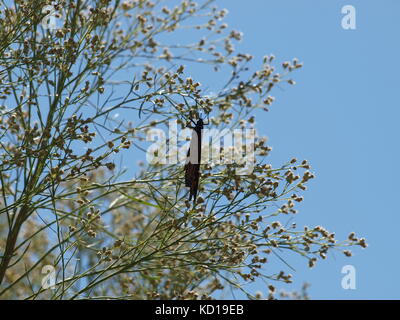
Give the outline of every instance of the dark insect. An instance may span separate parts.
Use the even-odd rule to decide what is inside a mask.
[[[189,128],[193,129],[191,141],[189,149],[187,154],[187,158],[185,166],[185,186],[190,188],[189,193],[189,202],[193,198],[193,206],[195,205],[196,201],[199,184],[200,172],[201,152],[202,136],[202,132],[203,126],[209,123],[205,124],[201,118],[195,123],[192,119],[191,121],[195,126],[193,127],[189,126]]]

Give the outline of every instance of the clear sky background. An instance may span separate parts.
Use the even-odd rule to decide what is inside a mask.
[[[244,39],[234,47],[240,52],[253,54],[254,58],[253,71],[260,66],[264,55],[274,54],[279,62],[298,58],[305,66],[291,76],[298,84],[274,89],[271,93],[276,99],[269,112],[258,112],[256,119],[258,134],[269,136],[269,144],[274,148],[267,160],[275,166],[279,166],[294,157],[309,160],[317,177],[308,184],[309,188],[304,194],[306,200],[298,206],[299,212],[295,217],[298,227],[321,225],[337,235],[337,239],[345,239],[351,231],[367,239],[368,249],[355,248],[351,259],[338,252],[328,255],[328,260],[320,261],[313,269],[309,269],[307,261],[294,255],[283,254],[284,259],[297,270],[291,271],[278,261],[272,262],[271,273],[278,271],[277,265],[293,275],[294,284],[283,288],[288,289],[300,289],[304,282],[310,283],[309,294],[312,299],[400,299],[400,252],[398,243],[400,223],[399,200],[399,137],[400,105],[399,101],[400,83],[400,0],[326,0],[216,0],[216,5],[229,11],[226,21],[229,27],[244,32]],[[187,66],[184,76],[191,76],[209,91],[221,86],[229,75],[223,72],[215,73],[209,68],[199,64]],[[356,269],[356,290],[344,290],[341,285],[343,266],[351,264]],[[344,30],[341,23],[343,16],[341,10],[344,5],[353,5],[356,10],[356,30]],[[185,43],[191,35],[177,32],[171,40],[167,34],[167,43]],[[257,290],[266,292],[266,285],[259,284],[246,288],[253,292]]]
[[[339,252],[329,254],[327,260],[319,262],[313,269],[309,269],[307,261],[292,255],[284,255],[285,260],[297,270],[292,272],[295,284],[286,288],[300,289],[303,282],[310,282],[309,294],[312,299],[400,299],[400,254],[399,245],[400,211],[398,206],[400,193],[399,180],[400,97],[400,0],[215,0],[218,6],[229,10],[226,20],[230,27],[244,33],[243,41],[235,45],[239,52],[253,54],[255,63],[253,70],[260,66],[264,55],[274,54],[279,62],[298,58],[305,66],[291,76],[298,84],[274,89],[271,93],[276,99],[269,112],[258,112],[256,120],[258,133],[269,137],[268,145],[272,146],[273,150],[267,159],[276,167],[293,158],[309,160],[317,178],[308,183],[309,189],[303,193],[305,200],[298,206],[299,212],[295,217],[298,227],[321,225],[336,233],[338,239],[345,239],[352,230],[359,236],[365,237],[369,246],[366,250],[356,247],[350,259]],[[211,91],[216,82],[220,86],[229,74],[214,73],[203,65],[187,69],[190,75]],[[341,25],[342,15],[341,10],[344,5],[353,5],[356,10],[356,30],[344,30]],[[356,290],[346,290],[341,287],[342,267],[349,264],[356,269]],[[265,286],[257,285],[250,289],[265,291]],[[184,40],[182,35],[167,42]],[[128,118],[127,113],[120,116]]]
[[[309,294],[312,299],[400,299],[399,287],[400,253],[398,241],[400,222],[398,181],[400,177],[398,166],[400,152],[398,147],[400,112],[399,94],[400,90],[400,0],[318,0],[217,0],[216,4],[221,8],[227,8],[229,12],[226,21],[230,27],[244,32],[244,39],[234,47],[240,52],[253,54],[255,60],[253,71],[260,66],[264,55],[274,54],[279,62],[298,58],[305,66],[291,75],[298,84],[274,89],[271,93],[276,99],[269,112],[258,112],[256,119],[258,133],[269,137],[268,145],[273,146],[273,150],[267,160],[278,167],[292,158],[309,160],[317,177],[308,184],[309,188],[304,194],[306,200],[297,207],[300,211],[295,217],[298,227],[322,225],[337,235],[337,239],[345,239],[352,230],[359,236],[365,237],[369,246],[366,250],[356,247],[350,259],[339,252],[328,255],[328,260],[320,261],[313,269],[309,269],[307,261],[294,255],[282,255],[297,271],[288,270],[282,262],[272,262],[271,273],[278,271],[276,263],[294,276],[294,284],[284,289],[300,289],[304,282],[310,283]],[[185,76],[191,76],[210,91],[221,86],[229,75],[223,72],[216,73],[203,65],[193,65],[185,69]],[[343,30],[341,23],[343,16],[341,10],[344,5],[353,5],[356,10],[356,30]],[[356,290],[346,290],[342,288],[342,267],[349,264],[356,269]],[[184,33],[166,42],[185,43],[189,35]],[[259,290],[266,292],[265,284],[247,287],[252,292]]]
[[[230,27],[242,31],[245,37],[237,47],[239,51],[253,54],[256,61],[260,61],[264,55],[273,53],[280,62],[297,57],[305,66],[293,75],[298,85],[273,91],[276,101],[268,113],[260,113],[257,119],[259,133],[269,137],[269,145],[274,148],[269,158],[272,163],[281,164],[293,157],[309,160],[317,176],[304,194],[305,199],[296,218],[298,225],[321,225],[336,233],[338,239],[343,239],[352,231],[366,238],[369,245],[367,249],[355,249],[353,258],[347,258],[338,252],[321,262],[313,269],[307,269],[306,261],[285,255],[286,260],[297,269],[292,273],[299,289],[304,281],[311,283],[309,291],[312,299],[389,299],[400,298],[399,287],[400,253],[398,241],[400,218],[398,206],[399,192],[398,182],[399,178],[398,160],[400,155],[398,147],[400,112],[399,108],[400,74],[400,1],[395,0],[369,1],[365,0],[331,1],[299,0],[251,0],[245,1],[217,0],[218,5],[229,10],[227,21]],[[356,290],[344,290],[341,286],[342,266],[352,264],[356,270]],[[341,25],[342,14],[340,9],[345,5],[353,5],[356,10],[356,30],[344,30]],[[212,85],[218,78],[209,79],[209,70],[202,72],[200,67],[196,76],[205,85]]]

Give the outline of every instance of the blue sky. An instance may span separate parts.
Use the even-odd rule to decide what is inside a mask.
[[[398,100],[400,65],[400,44],[398,32],[400,28],[400,0],[349,0],[345,1],[285,0],[249,0],[245,2],[236,0],[215,0],[218,6],[229,10],[226,20],[230,27],[244,33],[243,41],[234,44],[239,52],[252,54],[254,58],[253,70],[260,66],[263,56],[273,54],[279,62],[298,58],[305,66],[293,74],[296,85],[277,88],[271,93],[276,99],[269,112],[257,112],[257,129],[260,135],[267,135],[273,150],[267,160],[277,167],[294,157],[309,160],[316,176],[304,194],[306,200],[297,208],[301,211],[295,217],[298,227],[322,225],[336,234],[338,239],[345,239],[351,231],[366,238],[369,246],[365,249],[355,248],[351,259],[338,252],[329,255],[327,260],[319,262],[313,269],[309,269],[306,260],[292,255],[284,255],[285,260],[294,267],[297,271],[286,270],[293,274],[295,283],[285,289],[299,289],[304,282],[310,283],[309,293],[312,299],[398,299],[400,256],[397,243],[400,219],[397,201],[399,194],[397,183],[400,177],[396,164],[400,154],[398,147],[400,110]],[[202,65],[188,65],[184,76],[191,76],[209,90],[221,86],[228,75],[223,72],[216,73]],[[341,10],[344,5],[353,5],[356,10],[356,30],[344,30],[340,24],[343,17]],[[342,267],[349,264],[356,269],[356,290],[346,290],[342,288]],[[177,33],[169,42],[186,42],[191,35]],[[264,285],[260,284],[247,289],[266,291]],[[280,262],[274,262],[273,274]]]
[[[303,260],[288,256],[286,260],[296,266],[296,272],[292,272],[298,288],[304,282],[312,283],[309,292],[312,299],[398,299],[400,256],[397,243],[400,218],[397,204],[399,171],[397,165],[400,154],[398,147],[400,110],[398,100],[400,61],[400,45],[398,34],[400,27],[400,2],[395,0],[371,1],[314,1],[310,0],[242,1],[217,0],[218,5],[229,10],[227,21],[231,28],[244,32],[244,39],[236,47],[242,52],[252,53],[259,62],[264,55],[273,53],[280,62],[297,57],[305,66],[293,75],[297,85],[276,90],[271,94],[277,98],[269,113],[260,114],[257,120],[259,133],[267,135],[273,150],[269,159],[274,163],[282,163],[292,157],[309,160],[317,177],[310,184],[296,220],[299,225],[322,225],[342,239],[352,231],[368,240],[369,248],[353,250],[353,258],[347,258],[338,252],[309,271]],[[353,5],[356,10],[356,30],[344,30],[341,26],[341,8],[345,5]],[[342,266],[352,264],[356,270],[356,290],[345,290],[341,288]]]
[[[398,299],[400,256],[397,243],[400,218],[397,203],[399,192],[397,185],[400,177],[396,164],[400,154],[398,147],[400,110],[398,100],[400,65],[400,0],[349,0],[345,1],[285,0],[250,0],[246,1],[216,0],[217,6],[229,9],[226,21],[230,27],[244,32],[244,39],[234,46],[241,52],[252,54],[255,58],[254,69],[260,65],[263,56],[273,54],[279,62],[298,58],[305,66],[293,74],[296,85],[277,88],[271,93],[276,99],[269,112],[257,113],[256,123],[259,134],[268,136],[273,150],[267,159],[277,167],[294,157],[309,160],[316,176],[304,194],[306,200],[297,208],[301,211],[295,218],[298,226],[308,225],[312,226],[321,225],[336,233],[338,239],[345,239],[352,230],[359,236],[365,237],[369,245],[367,249],[354,248],[352,258],[348,258],[339,252],[329,255],[327,260],[319,262],[313,270],[308,268],[307,261],[292,255],[284,255],[285,260],[296,268],[295,272],[289,270],[293,275],[295,284],[286,289],[299,289],[304,281],[310,283],[309,294],[314,299]],[[188,66],[186,76],[191,76],[211,91],[215,84],[221,84],[228,74],[216,73],[202,65]],[[356,30],[344,30],[341,25],[342,15],[341,10],[344,5],[353,5],[356,10]],[[341,287],[342,267],[349,264],[356,269],[356,290],[345,290]],[[184,43],[186,34],[171,40]],[[265,286],[258,285],[250,288],[254,291],[259,289],[265,292]]]
[[[400,110],[398,93],[400,89],[400,43],[399,39],[400,21],[400,0],[332,0],[328,1],[304,0],[216,0],[217,5],[228,9],[229,13],[226,20],[230,27],[244,32],[244,39],[234,46],[241,52],[251,53],[259,64],[265,55],[274,54],[277,60],[282,62],[296,57],[305,65],[292,76],[298,84],[275,89],[272,94],[276,99],[269,112],[257,114],[257,129],[261,135],[267,135],[273,151],[267,159],[275,165],[280,165],[294,157],[309,160],[316,176],[305,193],[305,200],[298,208],[301,212],[295,217],[298,226],[308,225],[312,226],[321,225],[336,233],[338,239],[343,239],[352,231],[366,238],[369,245],[367,249],[355,249],[351,259],[338,252],[309,269],[305,260],[289,255],[283,257],[297,269],[293,273],[295,284],[290,288],[300,288],[303,282],[311,283],[309,292],[312,299],[400,299],[399,288],[400,253],[398,247],[398,232],[400,225],[400,213],[397,204],[400,191],[398,185],[400,175],[397,166],[400,153],[398,146]],[[209,89],[224,76],[215,74],[210,69],[200,66],[191,68],[193,78]],[[345,290],[341,287],[342,267],[349,264],[356,268],[356,290]],[[344,30],[341,25],[342,15],[341,10],[344,5],[353,5],[356,10],[356,30]],[[253,288],[266,291],[261,285]]]

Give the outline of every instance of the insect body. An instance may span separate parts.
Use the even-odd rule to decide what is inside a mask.
[[[205,125],[202,119],[200,119],[195,123],[192,121],[195,125],[194,127],[189,127],[193,129],[191,143],[187,154],[187,158],[185,166],[185,186],[190,188],[189,195],[189,202],[193,197],[193,207],[195,204],[198,190],[200,173],[201,152],[202,134],[202,130],[204,125]]]

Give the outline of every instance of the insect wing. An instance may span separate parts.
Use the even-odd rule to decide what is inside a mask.
[[[197,164],[199,163],[199,140],[198,133],[195,131],[197,130],[192,130],[192,136],[190,145],[187,156],[186,163]]]
[[[195,203],[196,199],[198,188],[200,174],[199,170],[200,166],[200,155],[201,131],[194,129],[192,132],[192,137],[190,145],[187,156],[185,167],[185,186],[190,188],[190,192],[189,201],[193,198]]]

